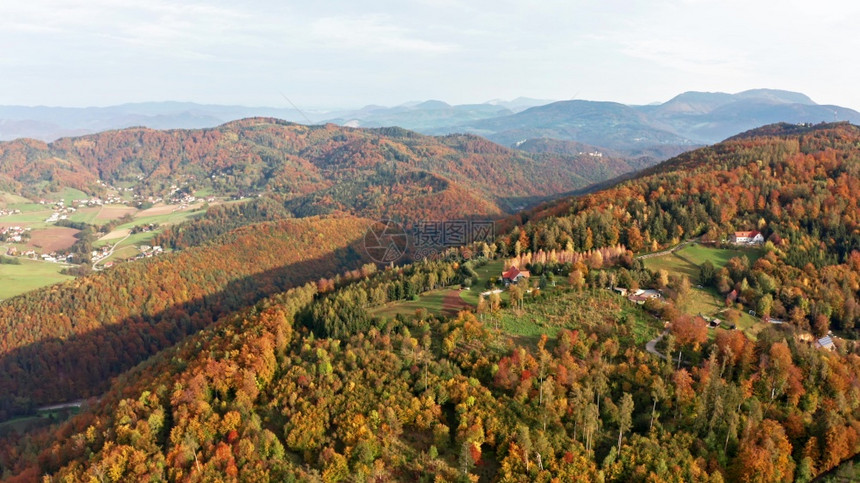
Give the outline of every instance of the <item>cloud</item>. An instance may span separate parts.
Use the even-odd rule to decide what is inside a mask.
[[[205,49],[226,41],[238,42],[252,38],[253,18],[248,12],[235,8],[227,8],[200,2],[169,2],[165,0],[151,0],[144,2],[125,0],[35,0],[30,2],[8,2],[0,7],[0,38],[11,42],[32,39],[29,45],[49,52],[53,51],[65,56],[73,56],[77,52],[100,52],[109,56],[122,53],[123,47],[133,48],[167,57],[213,57]]]
[[[431,54],[440,54],[454,51],[459,48],[453,43],[421,39],[417,37],[414,32],[395,24],[389,16],[380,14],[350,17],[338,16],[321,18],[313,22],[310,31],[312,38],[329,48],[353,50],[361,50],[379,53],[391,52]]]
[[[722,75],[728,72],[743,71],[752,67],[752,63],[748,60],[743,52],[722,46],[697,42],[688,38],[667,37],[659,38],[630,38],[619,42],[619,51],[625,55],[659,64],[665,67],[689,73],[705,75]]]

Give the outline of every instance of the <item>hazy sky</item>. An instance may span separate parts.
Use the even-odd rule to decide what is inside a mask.
[[[450,0],[338,1],[240,0],[3,0],[0,4],[0,104],[83,106],[161,100],[288,107],[281,91],[301,108],[398,104],[413,100],[440,99],[452,103],[482,102],[496,98],[588,99],[640,103],[664,101],[686,90],[735,92],[760,86],[804,92],[816,101],[860,109],[860,37],[857,33],[860,2],[825,0],[658,0],[466,1]]]

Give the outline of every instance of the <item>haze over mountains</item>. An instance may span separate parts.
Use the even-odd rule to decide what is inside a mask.
[[[755,89],[734,94],[699,92],[685,92],[661,104],[638,106],[609,102],[574,100],[553,102],[546,100],[519,98],[512,101],[491,101],[480,104],[453,105],[434,100],[391,107],[367,106],[359,110],[317,111],[277,108],[210,105],[175,102],[144,103],[94,108],[0,106],[0,140],[28,137],[49,141],[62,137],[136,126],[158,129],[213,127],[229,121],[255,116],[268,116],[305,124],[331,123],[352,127],[380,127],[397,126],[427,134],[474,133],[509,147],[530,139],[543,138],[584,143],[630,156],[650,155],[662,160],[698,145],[711,144],[743,131],[774,122],[809,123],[841,121],[860,122],[860,112],[845,107],[817,104],[805,94],[771,89]]]

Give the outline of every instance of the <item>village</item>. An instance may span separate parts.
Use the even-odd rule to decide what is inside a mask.
[[[142,260],[162,255],[167,251],[153,240],[166,227],[203,214],[207,203],[216,204],[220,200],[203,190],[200,195],[188,187],[189,181],[176,181],[161,194],[139,194],[135,183],[118,186],[99,180],[97,194],[69,188],[34,199],[8,197],[0,203],[0,256],[5,257],[0,267],[0,276],[17,281],[0,288],[0,300],[44,286],[68,280],[83,273],[88,269],[103,270],[120,263]],[[89,233],[86,243],[77,235],[86,229]]]

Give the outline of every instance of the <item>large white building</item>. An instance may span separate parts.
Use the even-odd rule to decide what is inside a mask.
[[[735,232],[732,238],[733,243],[738,244],[760,244],[764,243],[764,239],[762,234],[758,231],[743,231]]]

